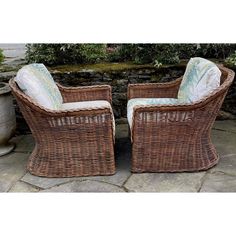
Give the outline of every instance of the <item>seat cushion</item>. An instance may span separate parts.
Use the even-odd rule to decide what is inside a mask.
[[[107,101],[103,100],[97,100],[95,101],[85,101],[81,102],[63,103],[61,106],[60,110],[65,110],[82,109],[87,109],[104,108],[109,108],[111,110],[113,123],[113,135],[115,135],[115,121],[114,116],[112,110],[111,104]]]
[[[59,109],[61,106],[63,100],[60,92],[51,75],[47,69],[43,64],[38,64],[34,63],[34,64],[27,65],[23,67],[19,70],[15,79],[15,81],[23,92],[30,97],[40,105],[46,108],[51,109]]]
[[[134,108],[137,106],[144,105],[174,105],[181,104],[181,103],[178,99],[172,98],[134,98],[136,99],[131,99],[128,101],[127,108],[127,114],[128,122],[130,126],[131,127],[132,127],[133,115]]]
[[[86,109],[103,108],[111,108],[111,106],[109,102],[105,100],[97,100],[93,101],[88,101],[76,102],[66,103],[62,103],[61,110],[65,110],[78,109]]]
[[[212,92],[217,88],[220,86],[220,82],[221,72],[217,66],[212,62],[208,60],[201,58],[197,57],[195,58],[191,58],[187,65],[186,70],[184,74],[183,79],[180,86],[178,94],[178,99],[179,99],[185,102],[194,102],[198,101],[203,97],[210,94]]]

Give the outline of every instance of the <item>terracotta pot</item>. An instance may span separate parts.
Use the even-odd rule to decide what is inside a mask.
[[[11,93],[10,86],[6,83],[0,82],[0,156],[2,156],[10,152],[14,149],[14,144],[10,143],[8,143],[9,140],[13,135],[15,131],[16,125],[15,111],[13,105],[13,99]]]

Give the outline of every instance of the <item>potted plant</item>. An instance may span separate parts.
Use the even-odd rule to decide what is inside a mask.
[[[2,156],[12,151],[14,147],[14,144],[8,142],[14,133],[16,127],[16,123],[15,112],[13,105],[13,99],[11,94],[11,90],[8,84],[6,83],[0,82],[0,156]]]

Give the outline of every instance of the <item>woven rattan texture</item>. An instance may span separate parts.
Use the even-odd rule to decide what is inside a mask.
[[[30,156],[27,167],[30,173],[38,176],[55,177],[89,176],[98,175],[111,175],[115,173],[114,146],[114,139],[112,123],[112,110],[105,108],[97,108],[88,110],[84,109],[79,110],[55,111],[45,109],[33,101],[20,90],[12,78],[9,83],[13,93],[18,103],[22,113],[31,130],[36,144],[34,150]],[[111,102],[111,90],[110,86],[96,86],[86,87],[68,88],[58,85],[63,97],[64,102],[75,102],[93,100],[106,100]]]
[[[217,163],[219,158],[215,148],[211,141],[210,133],[217,114],[224,100],[226,94],[234,78],[234,72],[224,67],[219,66],[222,73],[220,87],[215,91],[194,104],[176,105],[171,105],[141,106],[135,107],[133,119],[133,125],[131,128],[132,150],[132,172],[172,172],[193,171],[204,170],[213,166]],[[181,81],[181,77],[175,81],[163,84],[133,84],[128,86],[128,99],[140,97],[140,98],[163,97],[176,98]]]

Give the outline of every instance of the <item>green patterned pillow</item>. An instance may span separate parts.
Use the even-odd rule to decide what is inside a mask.
[[[60,92],[51,75],[47,69],[43,64],[35,64],[37,63],[33,64],[27,65],[21,68],[18,72],[15,80],[18,85],[24,93],[33,99],[39,104],[44,107],[50,109],[56,109],[54,110],[60,109],[63,100]]]
[[[216,88],[220,86],[220,82],[221,72],[217,66],[212,62],[208,60],[198,57],[194,57],[196,58],[191,58],[188,64],[179,89],[178,95],[178,99],[185,102],[191,102],[189,103],[195,102],[199,100],[203,97],[214,91]]]

